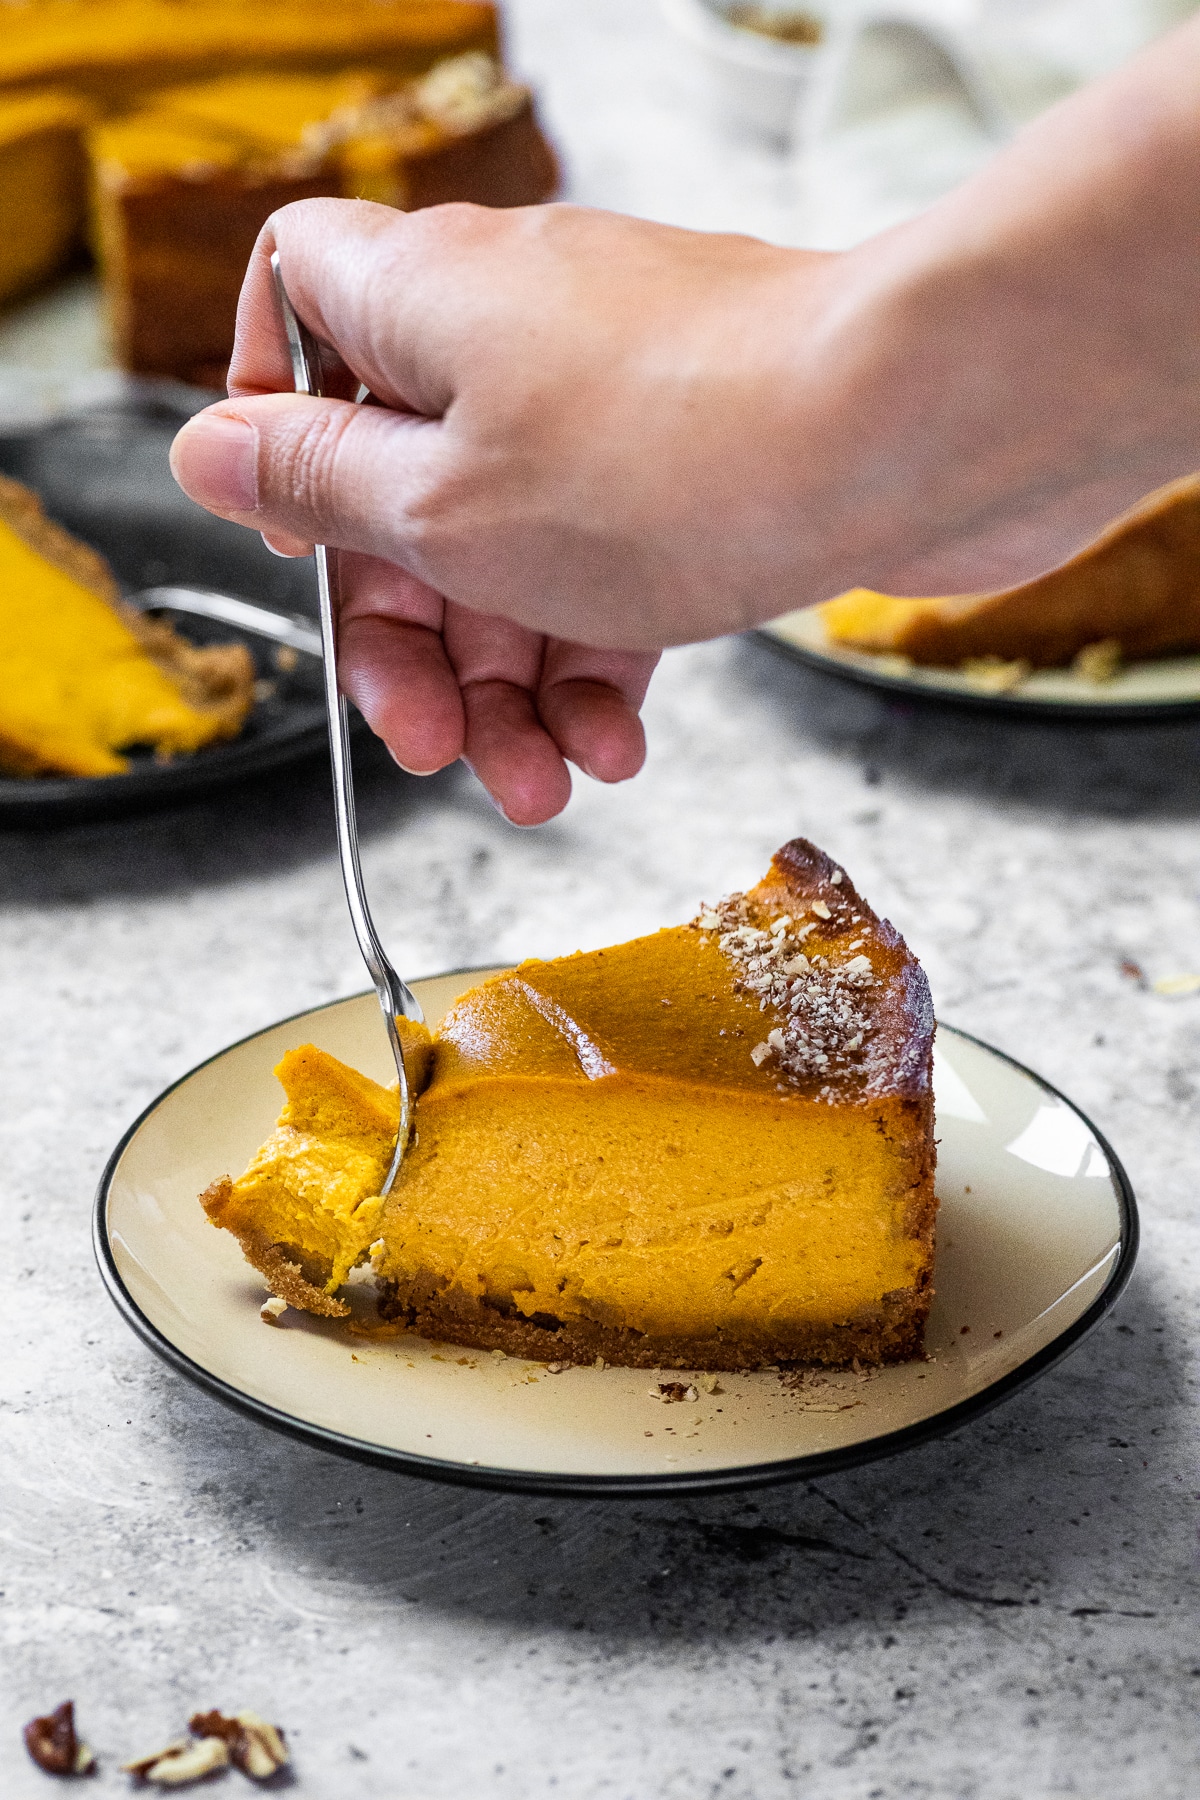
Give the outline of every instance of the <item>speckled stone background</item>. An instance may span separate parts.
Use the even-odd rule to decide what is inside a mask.
[[[121,1757],[171,1737],[196,1705],[253,1706],[288,1727],[299,1792],[316,1800],[775,1800],[1190,1799],[1200,1788],[1195,1359],[1200,1289],[1200,997],[1170,1002],[1121,972],[1127,960],[1154,977],[1200,970],[1200,726],[1057,728],[897,704],[795,667],[752,639],[669,654],[646,707],[652,755],[641,779],[614,791],[580,780],[568,814],[535,834],[508,828],[461,770],[418,783],[371,754],[360,773],[367,875],[386,940],[409,973],[596,944],[688,915],[697,900],[753,879],[776,844],[800,830],[828,847],[924,958],[941,1014],[1030,1063],[1084,1105],[1125,1158],[1142,1204],[1145,1246],[1126,1298],[1073,1357],[997,1412],[943,1441],[862,1471],[740,1499],[592,1504],[471,1494],[360,1468],[268,1435],[182,1383],[133,1338],[101,1291],[88,1242],[91,1192],[108,1151],[135,1114],[179,1072],[268,1020],[363,985],[333,863],[326,777],[318,767],[191,807],[112,825],[0,837],[3,1340],[0,1355],[0,1792],[19,1800],[52,1791],[19,1749],[19,1722],[71,1694],[104,1767],[95,1791],[122,1791]],[[648,9],[632,0],[524,0],[516,46],[546,87],[584,197],[638,204],[628,116],[696,159],[696,176],[786,188],[787,166],[706,126]],[[610,86],[630,46],[638,50],[630,107]]]

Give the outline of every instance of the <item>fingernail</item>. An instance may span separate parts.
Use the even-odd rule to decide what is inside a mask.
[[[312,546],[299,549],[287,549],[279,547],[267,533],[260,533],[261,540],[268,551],[278,558],[291,560],[312,554]]]
[[[403,763],[393,750],[388,746],[388,753],[397,767],[407,774],[423,778],[428,778],[437,771],[431,770],[420,770],[411,768]]]
[[[178,434],[171,448],[171,469],[178,483],[191,498],[210,509],[229,512],[255,512],[258,507],[258,439],[256,429],[244,419],[204,412],[191,420]]]

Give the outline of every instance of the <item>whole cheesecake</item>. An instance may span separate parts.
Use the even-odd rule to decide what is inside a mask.
[[[407,1054],[418,1097],[414,1134],[390,1197],[377,1195],[395,1143],[397,1096],[310,1044],[287,1054],[276,1070],[288,1098],[277,1129],[238,1180],[217,1180],[201,1198],[212,1222],[231,1231],[280,1299],[330,1317],[350,1310],[338,1290],[356,1266],[370,1262],[385,1322],[436,1339],[546,1360],[719,1370],[789,1363],[881,1363],[919,1355],[932,1292],[935,1208],[931,1066],[933,1015],[925,975],[894,929],[872,913],[843,872],[803,838],[781,848],[763,881],[679,926],[610,949],[522,965],[465,993],[432,1036],[408,1025]]]

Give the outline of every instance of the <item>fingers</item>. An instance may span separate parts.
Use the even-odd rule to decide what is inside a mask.
[[[330,297],[329,286],[340,289],[347,264],[356,268],[363,260],[359,251],[365,229],[368,238],[395,221],[380,216],[392,210],[363,203],[318,200],[314,203],[298,203],[301,217],[285,222],[288,207],[271,217],[259,234],[240,292],[234,344],[227,385],[231,397],[240,398],[293,390],[294,374],[271,258],[278,249],[282,280],[294,309],[322,344],[322,386],[330,396],[353,399],[360,378],[351,369],[339,346],[344,335],[353,343],[360,334],[363,294],[349,319],[342,311],[346,296]],[[345,254],[319,265],[320,249],[326,246],[332,232],[326,218],[338,220],[332,227]]]
[[[545,639],[503,618],[476,614],[447,602],[444,629],[447,652],[462,688],[466,717],[466,759],[510,820],[526,826],[543,822],[565,807],[570,795],[569,759],[595,778],[607,782],[628,779],[642,767],[646,748],[638,711],[657,659],[654,655],[603,652]]]
[[[396,568],[371,558],[341,554],[338,561],[342,601],[338,624],[338,671],[341,688],[353,699],[375,733],[383,739],[396,761],[410,773],[429,774],[460,758],[465,748],[465,716],[458,681],[447,657],[441,636],[443,603],[439,595]]]
[[[462,292],[454,271],[462,254],[480,254],[496,231],[490,210],[462,205],[413,214],[362,201],[318,199],[293,203],[274,214],[261,231],[242,288],[229,381],[230,395],[239,398],[292,389],[292,371],[270,264],[271,253],[278,250],[283,281],[296,312],[334,356],[326,362],[332,384],[327,391],[352,399],[355,383],[362,380],[386,405],[440,416],[453,394],[446,350],[457,334],[453,320],[471,303],[472,286]]]
[[[498,616],[476,614],[448,602],[445,611],[444,634],[447,654],[462,689],[466,720],[465,759],[512,823],[527,825],[542,823],[562,810],[571,795],[570,776],[559,748],[539,719],[535,697],[542,671],[545,641],[538,635]]]
[[[467,684],[462,690],[466,723],[465,759],[510,822],[524,826],[540,825],[563,810],[571,795],[570,775],[560,752],[539,721],[532,694],[513,683],[496,680]]]
[[[424,498],[437,474],[440,426],[412,415],[330,399],[281,393],[220,403],[196,415],[179,431],[171,450],[171,468],[182,489],[207,510],[260,531],[282,554],[305,554],[315,540],[386,559],[423,577]]]
[[[656,654],[605,652],[550,639],[546,649],[537,702],[540,719],[564,755],[593,778],[608,783],[624,781],[636,775],[644,763],[646,747],[639,711],[658,658]]]

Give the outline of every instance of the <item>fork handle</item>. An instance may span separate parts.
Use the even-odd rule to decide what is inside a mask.
[[[323,684],[330,745],[337,842],[349,912],[361,954],[375,987],[398,1074],[399,1118],[395,1148],[381,1193],[389,1194],[407,1146],[412,1120],[412,1099],[397,1021],[398,1016],[423,1022],[421,1005],[387,958],[377,934],[366,897],[359,852],[346,699],[338,686],[336,646],[336,566],[326,545],[314,545],[323,656]],[[292,358],[295,390],[321,398],[323,391],[318,343],[297,316],[284,286],[277,253],[270,259]]]

